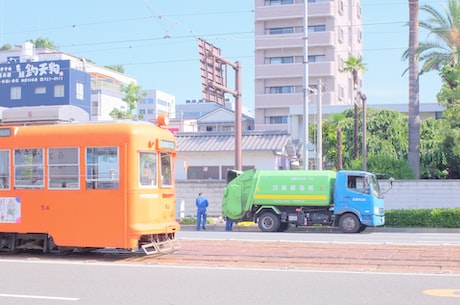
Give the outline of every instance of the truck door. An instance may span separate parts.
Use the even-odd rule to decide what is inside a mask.
[[[373,212],[373,198],[367,174],[349,174],[345,176],[346,182],[345,187],[341,186],[342,187],[336,186],[335,201],[334,213],[340,215],[349,212],[356,214],[362,224],[369,225],[372,218],[371,216]]]

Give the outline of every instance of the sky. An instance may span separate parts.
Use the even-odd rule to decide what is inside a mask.
[[[126,74],[135,78],[143,90],[156,89],[176,96],[176,104],[182,104],[187,99],[201,99],[201,82],[197,38],[201,38],[220,49],[223,57],[232,62],[240,62],[242,69],[242,92],[243,106],[253,109],[254,102],[254,0],[200,0],[196,1],[184,0],[91,0],[68,1],[56,0],[0,0],[0,46],[6,44],[19,45],[28,40],[40,37],[48,39],[58,47],[58,51],[89,59],[99,65],[123,65]],[[400,59],[408,44],[408,1],[396,0],[362,0],[363,46],[363,60],[367,68],[363,76],[363,90],[367,97],[368,104],[408,103],[408,75],[402,75],[408,64]],[[420,76],[420,103],[434,103],[441,84],[437,73],[431,72]],[[445,1],[419,0],[420,5],[427,4],[440,9]],[[426,33],[420,32],[419,41],[427,41]],[[229,72],[229,82],[234,79],[232,68]]]

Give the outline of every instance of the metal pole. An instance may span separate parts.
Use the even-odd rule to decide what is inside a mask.
[[[308,1],[304,1],[304,29],[303,27],[304,33],[304,46],[303,44],[304,52],[304,56],[303,60],[304,72],[303,79],[304,77],[304,88],[303,92],[304,104],[303,114],[304,122],[303,120],[304,133],[303,162],[303,168],[308,171],[309,156],[309,152],[308,148],[309,142],[309,117],[308,100],[309,90],[308,81],[309,77],[308,64],[308,9],[307,11],[308,5]]]
[[[366,132],[367,132],[366,107],[366,101],[367,97],[363,94],[360,94],[362,101],[363,112],[363,116],[362,121],[363,119],[362,142],[362,170],[365,171],[367,170],[367,138],[366,140],[367,135]]]
[[[236,93],[235,98],[235,169],[241,171],[242,169],[242,98],[241,83],[242,85],[241,76],[241,66],[239,62],[236,62],[236,67],[235,72],[236,76],[235,83],[235,89]]]
[[[322,81],[323,80],[319,79],[318,84],[318,103],[317,108],[318,106],[317,112],[318,116],[317,121],[317,167],[318,171],[323,169],[322,156]]]

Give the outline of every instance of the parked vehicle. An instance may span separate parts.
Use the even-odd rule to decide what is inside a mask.
[[[236,222],[245,221],[252,221],[258,224],[261,231],[268,232],[286,231],[290,225],[301,226],[313,226],[318,225],[339,227],[342,232],[349,233],[355,233],[363,231],[368,226],[384,226],[384,203],[376,176],[372,173],[361,171],[326,171],[285,170],[273,171],[255,169],[242,172],[228,171],[228,183],[225,189],[222,204],[223,216]]]

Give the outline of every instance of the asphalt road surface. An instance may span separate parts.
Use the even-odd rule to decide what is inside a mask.
[[[318,305],[334,304],[347,305],[391,304],[406,305],[458,305],[460,300],[460,276],[451,274],[387,273],[340,271],[316,271],[304,269],[268,268],[239,268],[231,267],[140,264],[75,260],[6,260],[0,259],[0,266],[2,273],[0,292],[0,305],[114,305],[149,305],[251,305],[255,304],[274,305],[286,304],[299,305],[313,304]]]
[[[419,305],[460,304],[460,246],[458,234],[419,233],[316,234],[241,232],[192,232],[180,231],[178,237],[179,249],[172,253],[158,256],[145,256],[104,252],[64,256],[35,253],[0,254],[0,305],[45,305],[64,304],[131,305],[135,304],[176,305],[231,305],[262,304],[266,305],[295,304],[323,304],[360,305],[379,304]]]

